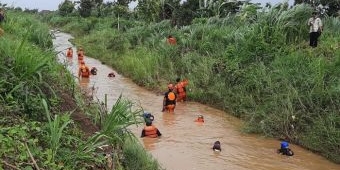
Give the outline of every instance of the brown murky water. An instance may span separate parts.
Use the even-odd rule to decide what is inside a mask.
[[[180,103],[177,106],[174,114],[164,113],[161,112],[162,102],[163,96],[159,96],[136,85],[129,79],[118,74],[111,68],[92,58],[85,57],[86,64],[90,66],[98,68],[98,74],[89,78],[79,82],[83,88],[89,88],[93,87],[97,90],[95,94],[99,100],[104,101],[105,94],[107,94],[108,108],[111,108],[120,95],[133,101],[141,105],[147,111],[151,112],[155,117],[154,123],[159,129],[163,135],[160,139],[141,138],[140,141],[149,152],[158,160],[162,167],[168,170],[272,170],[340,170],[340,165],[333,163],[318,155],[314,154],[295,145],[291,145],[292,150],[296,153],[293,157],[282,156],[276,153],[276,149],[280,147],[280,141],[270,139],[266,139],[259,136],[244,134],[239,131],[241,122],[236,118],[227,115],[223,112],[204,105],[192,102]],[[63,55],[68,47],[73,45],[67,40],[72,38],[70,35],[57,32],[54,44],[56,51],[62,51],[58,56],[60,62],[65,63],[70,71],[76,76],[78,67],[76,56],[69,60]],[[213,152],[211,148],[214,141],[221,140],[222,152],[218,153]],[[195,123],[194,120],[198,114],[204,115],[206,123],[202,124]],[[133,128],[134,133],[139,136],[143,126]],[[108,78],[107,74],[113,71],[117,74],[115,78]]]

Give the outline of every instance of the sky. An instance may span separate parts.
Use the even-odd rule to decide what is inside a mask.
[[[20,7],[23,9],[27,8],[28,9],[38,9],[39,11],[44,10],[57,10],[60,3],[64,1],[65,0],[0,0],[0,3],[3,4],[7,4],[7,6]],[[286,0],[251,0],[251,2],[256,3],[260,3],[263,5],[268,2],[274,5],[278,3]],[[291,5],[293,4],[294,0],[288,0]],[[132,4],[131,7],[136,6],[136,2],[135,4]],[[104,2],[107,1],[111,1],[109,0],[104,0]]]

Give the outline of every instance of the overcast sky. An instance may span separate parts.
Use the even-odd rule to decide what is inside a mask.
[[[57,10],[60,3],[64,1],[65,0],[0,0],[0,3],[5,4],[7,4],[7,6],[21,7],[23,9],[27,8],[30,9],[49,10]],[[268,2],[274,5],[278,3],[286,0],[251,0],[251,2],[256,3],[260,3],[264,5],[264,4]],[[290,4],[293,4],[294,0],[288,0]],[[106,1],[111,1],[109,0],[103,0]],[[134,6],[135,6],[135,4],[131,5]]]

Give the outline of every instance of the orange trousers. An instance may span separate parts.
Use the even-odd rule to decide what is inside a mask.
[[[168,105],[166,106],[165,107],[166,111],[169,113],[173,113],[175,108],[175,105]]]

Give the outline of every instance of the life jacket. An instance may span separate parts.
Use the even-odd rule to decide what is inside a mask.
[[[157,128],[156,127],[152,125],[153,126],[146,126],[144,127],[145,135],[145,136],[149,137],[154,138],[158,137],[157,132]]]
[[[82,77],[89,77],[90,73],[89,75],[89,68],[85,66],[81,66],[80,69],[80,70]]]
[[[169,92],[167,96],[167,100],[171,102],[171,101],[175,101],[176,100],[176,96],[174,92],[170,91],[172,92]]]
[[[177,93],[181,93],[185,92],[184,85],[182,82],[179,82],[176,86]]]

